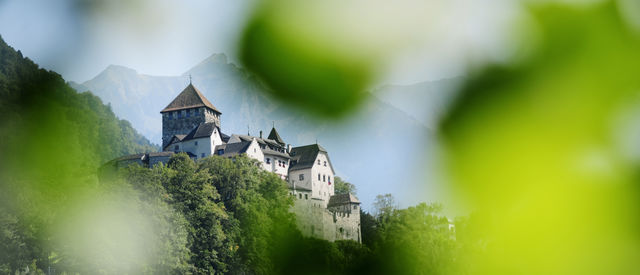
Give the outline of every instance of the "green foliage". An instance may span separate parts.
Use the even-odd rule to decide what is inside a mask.
[[[342,194],[351,193],[355,195],[357,191],[355,186],[351,183],[344,181],[339,177],[336,176],[334,179],[334,183],[335,185],[334,190],[335,194]]]
[[[482,219],[465,230],[465,236],[486,236],[491,242],[487,243],[484,252],[466,263],[484,274],[630,274],[636,272],[637,260],[640,256],[638,232],[640,210],[638,206],[637,155],[637,137],[631,144],[624,141],[637,134],[640,57],[640,32],[629,20],[637,16],[637,10],[624,10],[624,1],[592,1],[579,5],[557,4],[530,4],[530,18],[521,29],[523,34],[517,44],[527,46],[527,50],[500,64],[490,64],[472,74],[440,125],[440,133],[446,154],[445,159],[459,198],[481,214]]]
[[[240,46],[240,56],[245,66],[260,77],[270,88],[268,92],[290,105],[329,117],[337,117],[351,110],[367,97],[365,90],[373,77],[372,58],[361,56],[357,50],[338,43],[330,37],[318,39],[317,35],[329,33],[324,29],[317,29],[319,22],[303,24],[296,22],[300,15],[294,12],[308,12],[304,7],[294,1],[265,1],[251,19],[244,31]],[[347,50],[336,49],[335,44]]]
[[[383,195],[377,195],[373,204],[375,211],[375,215],[380,219],[385,219],[391,215],[398,207],[393,196],[390,194],[385,194]]]
[[[97,196],[96,202],[107,202],[99,198],[105,198],[130,187],[115,183],[113,188],[98,185],[95,176],[96,168],[107,160],[126,154],[157,149],[135,131],[127,122],[119,120],[98,98],[88,93],[79,94],[69,87],[58,74],[41,69],[30,60],[15,51],[0,39],[0,129],[0,203],[0,269],[4,273],[9,273],[29,267],[32,272],[40,272],[50,266],[56,266],[58,271],[81,269],[65,269],[81,265],[99,270],[102,264],[95,262],[85,262],[75,257],[79,252],[73,242],[60,247],[59,242],[66,236],[57,229],[65,227],[63,220],[80,214],[84,209],[75,205],[78,201],[87,200],[88,196]],[[126,198],[135,211],[144,211],[149,202],[136,200],[137,191],[132,191],[132,195]],[[89,228],[87,224],[79,223],[76,229],[80,231]],[[138,266],[142,267],[149,262],[140,261]]]

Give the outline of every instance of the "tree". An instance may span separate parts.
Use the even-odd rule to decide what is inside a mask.
[[[378,239],[379,231],[378,233],[379,224],[375,217],[369,213],[364,211],[360,208],[361,231],[362,235],[362,243],[371,249],[373,249],[374,242]]]
[[[393,211],[397,209],[398,207],[393,196],[391,194],[387,193],[388,194],[381,195],[377,195],[375,200],[374,203],[375,213],[374,213],[377,218],[387,217],[391,215]]]
[[[335,185],[334,189],[336,194],[345,194],[350,193],[355,195],[357,191],[355,185],[352,184],[348,182],[342,180],[341,178],[336,176],[334,180]]]

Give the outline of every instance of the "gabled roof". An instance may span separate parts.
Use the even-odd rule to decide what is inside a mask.
[[[176,143],[178,143],[182,141],[186,136],[181,134],[180,135],[176,135],[172,136],[172,137],[167,144],[163,147],[163,151],[165,150],[172,145]]]
[[[290,159],[290,156],[287,154],[279,151],[273,150],[267,147],[268,148],[261,149],[264,155],[267,155],[278,156],[283,158]]]
[[[279,143],[279,144],[284,145],[285,143],[276,130],[275,127],[273,127],[267,139],[274,140]]]
[[[222,141],[226,143],[229,141],[230,138],[231,137],[221,132],[219,128],[218,130]]]
[[[328,155],[327,151],[321,146],[317,144],[310,145],[302,146],[292,148],[290,154],[292,161],[289,171],[311,168],[314,164],[317,157],[318,153],[323,152]],[[333,171],[333,167],[331,166],[331,167]],[[329,159],[330,166],[331,164]]]
[[[276,147],[284,148],[284,146],[276,141],[271,139],[266,139],[258,137],[256,137],[248,135],[241,135],[236,134],[232,135],[237,137],[240,141],[250,141],[254,139],[261,145],[270,145]]]
[[[347,194],[338,194],[331,196],[329,200],[328,207],[340,205],[349,204],[349,203],[360,204],[360,202],[354,195],[350,193],[345,193]]]
[[[217,125],[213,122],[209,122],[207,123],[201,123],[182,139],[182,141],[186,141],[188,140],[206,137],[210,137],[213,133],[215,129],[218,129]]]
[[[161,113],[179,110],[193,108],[202,107],[206,107],[220,114],[222,113],[214,107],[211,102],[206,99],[199,90],[190,83],[170,104],[161,111]]]
[[[230,143],[219,145],[215,147],[215,152],[213,153],[218,154],[218,150],[223,150],[223,152],[222,156],[232,156],[239,155],[246,152],[252,142],[250,141],[241,141],[243,142],[231,143]]]

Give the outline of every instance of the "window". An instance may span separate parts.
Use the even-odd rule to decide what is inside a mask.
[[[177,111],[177,118],[181,118],[182,112],[181,111]]]
[[[198,146],[198,141],[196,141],[194,142],[195,146]]]
[[[269,164],[270,164],[270,158],[266,158],[266,163]]]
[[[180,150],[179,149],[179,145],[176,145],[174,149],[176,151]]]
[[[329,185],[331,182],[331,177],[329,176],[327,176],[328,180]]]
[[[327,161],[324,161],[324,165],[326,168],[327,165]]]
[[[308,199],[308,194],[306,194],[304,195],[306,200]]]
[[[321,163],[321,162],[318,158],[317,164],[320,165]]]
[[[299,199],[302,199],[302,194],[301,193],[297,194],[299,195]]]
[[[323,182],[326,182],[326,177],[324,174],[322,178]]]
[[[256,153],[257,152],[255,147],[254,149],[254,153]]]
[[[218,155],[223,155],[224,153],[224,149],[218,149]]]
[[[353,205],[353,209],[356,210],[357,209],[357,205]]]
[[[190,117],[191,113],[191,109],[187,109],[189,110],[186,110],[186,117]]]
[[[321,174],[318,174],[318,181],[322,180],[321,179]]]
[[[300,174],[299,176],[299,180],[302,181],[304,180],[304,174]]]

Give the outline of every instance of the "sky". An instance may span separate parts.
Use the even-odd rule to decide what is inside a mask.
[[[140,73],[152,75],[179,75],[213,53],[225,53],[234,60],[239,34],[251,11],[257,4],[258,0],[211,0],[207,1],[197,0],[172,1],[168,0],[68,0],[54,1],[32,0],[0,0],[0,34],[6,42],[16,48],[45,68],[58,72],[68,81],[83,82],[90,79],[111,64],[120,65],[135,69]],[[438,14],[427,20],[415,23],[411,32],[419,36],[427,30],[438,35],[434,38],[423,37],[422,41],[393,54],[382,69],[378,83],[409,84],[429,80],[454,77],[465,73],[470,59],[500,59],[500,55],[505,52],[504,31],[518,10],[513,1],[501,0],[474,1],[470,0],[451,0],[445,5],[429,5],[430,1],[418,1],[402,0],[411,4],[420,3],[417,7],[425,9],[434,8],[429,14]],[[370,26],[374,29],[382,26]]]
[[[240,32],[259,0],[210,0],[206,1],[186,0],[179,1],[161,0],[67,0],[55,1],[33,0],[0,0],[0,34],[7,43],[43,67],[57,72],[67,80],[81,83],[94,77],[111,64],[129,67],[142,74],[164,76],[180,75],[214,53],[224,53],[237,63],[235,56]],[[404,5],[393,5],[400,14],[412,9],[420,11],[408,13],[408,19],[376,20],[375,15],[386,15],[384,11],[378,14],[373,0],[354,0],[349,2],[359,12],[350,22],[363,22],[362,29],[374,30],[374,41],[388,40],[397,37],[411,41],[410,45],[393,52],[380,69],[380,76],[373,85],[396,84],[410,84],[465,75],[474,63],[498,62],[511,52],[507,36],[513,20],[520,11],[513,0],[469,0],[431,1],[397,0]],[[399,36],[382,37],[375,31],[395,28]],[[375,7],[360,13],[361,4]],[[380,22],[393,22],[389,27]]]

